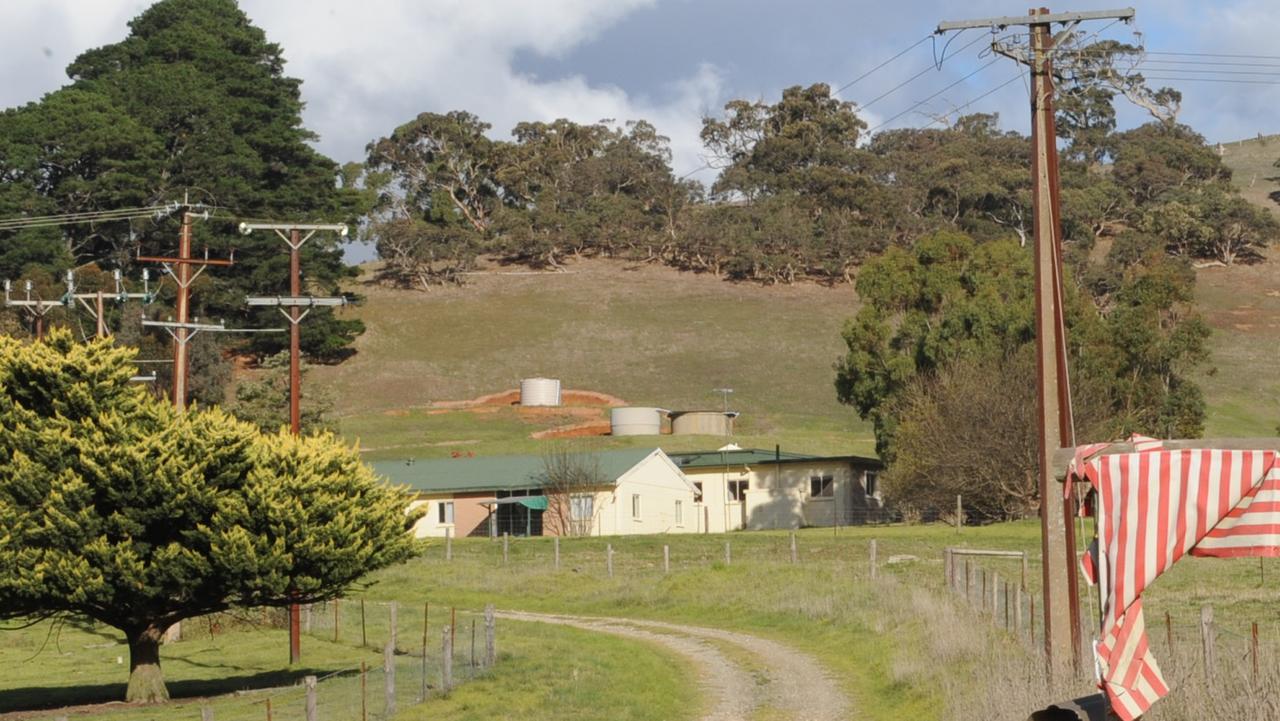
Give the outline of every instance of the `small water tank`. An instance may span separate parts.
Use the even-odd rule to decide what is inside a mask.
[[[672,433],[676,435],[712,435],[727,436],[732,434],[734,418],[739,414],[735,412],[711,411],[687,411],[672,414]]]
[[[521,380],[520,389],[520,405],[525,406],[561,406],[561,385],[559,379],[539,378],[529,378]]]
[[[663,410],[652,407],[618,407],[610,409],[611,432],[612,436],[626,436],[657,435],[661,434]]]

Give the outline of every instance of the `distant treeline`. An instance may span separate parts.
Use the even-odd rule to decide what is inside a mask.
[[[673,173],[668,142],[648,121],[583,125],[565,120],[518,123],[509,141],[490,139],[490,126],[468,112],[425,113],[370,145],[364,180],[372,208],[365,231],[385,263],[383,279],[408,287],[455,281],[483,254],[530,266],[555,267],[570,257],[603,256],[655,262],[735,279],[771,283],[808,279],[847,283],[865,259],[940,230],[961,231],[979,241],[1015,237],[1025,244],[1032,229],[1028,137],[999,130],[996,115],[962,116],[948,127],[892,130],[870,135],[854,104],[834,98],[826,84],[788,88],[776,104],[732,100],[721,117],[704,119],[701,135],[711,167],[719,172],[711,188]],[[1116,132],[1111,94],[1092,87],[1088,93],[1065,93],[1059,111],[1064,235],[1069,253],[1087,253],[1098,239],[1125,230],[1153,236],[1169,253],[1190,259],[1225,263],[1254,259],[1278,230],[1270,214],[1243,199],[1230,184],[1230,171],[1202,136],[1168,116],[1125,132]]]

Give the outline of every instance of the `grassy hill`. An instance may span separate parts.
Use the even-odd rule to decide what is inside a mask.
[[[355,310],[369,328],[356,344],[357,355],[340,365],[315,369],[309,380],[334,391],[342,433],[360,441],[369,458],[445,456],[454,453],[537,453],[546,442],[530,437],[536,432],[577,423],[607,421],[607,407],[582,407],[531,414],[506,405],[454,410],[439,405],[515,388],[522,377],[559,377],[566,388],[596,391],[620,397],[628,403],[682,410],[719,407],[723,399],[712,389],[732,387],[731,407],[742,412],[735,443],[821,453],[870,453],[874,445],[870,427],[834,400],[832,364],[841,354],[840,329],[858,306],[852,287],[813,285],[762,287],[651,265],[594,260],[577,262],[564,273],[527,273],[496,267],[470,277],[466,286],[420,292],[393,290],[362,282],[355,290],[367,295],[367,304]],[[1280,346],[1280,275],[1272,263],[1199,270],[1197,302],[1213,329],[1210,363],[1199,377],[1209,405],[1206,436],[1273,435],[1280,420],[1280,371],[1272,361],[1272,349]],[[1279,188],[1280,135],[1224,144],[1224,157],[1245,197],[1273,210],[1280,209],[1268,196]],[[716,447],[726,440],[718,437],[663,436],[662,446],[677,450]],[[603,448],[654,444],[655,438],[600,438],[588,441]]]
[[[684,410],[722,407],[721,387],[731,387],[730,407],[743,413],[734,442],[822,453],[868,453],[874,448],[870,427],[835,401],[832,365],[841,353],[840,329],[857,308],[853,288],[816,286],[761,287],[653,266],[594,260],[576,263],[565,273],[521,274],[502,270],[470,276],[467,286],[419,292],[360,285],[368,301],[356,311],[369,328],[356,344],[357,355],[340,365],[315,369],[308,382],[324,384],[335,393],[343,434],[361,441],[370,458],[536,452],[544,442],[529,437],[536,430],[585,420],[588,413],[607,420],[607,408],[575,409],[575,415],[521,414],[510,406],[449,412],[432,404],[462,400],[514,388],[524,377],[545,376],[561,379],[565,387],[607,393],[633,404]],[[684,449],[718,447],[724,437],[662,437],[663,447]],[[654,444],[651,438],[592,439],[604,447]]]

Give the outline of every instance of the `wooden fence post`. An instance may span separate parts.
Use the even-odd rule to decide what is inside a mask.
[[[367,721],[367,664],[362,659],[360,667],[360,693],[361,715],[361,721]]]
[[[732,560],[731,549],[731,545],[729,541],[725,541],[724,550],[725,565],[727,566],[731,565]]]
[[[971,604],[972,586],[972,570],[970,567],[969,561],[966,557],[964,560],[963,572],[964,578],[964,597],[966,602]]]
[[[452,686],[452,669],[453,647],[452,627],[445,627],[442,631],[441,679],[442,677],[441,687],[444,694],[450,693]]]
[[[396,709],[395,674],[395,650],[394,641],[389,640],[384,649],[384,700],[385,718],[389,719],[395,715]]]
[[[998,625],[999,621],[999,574],[993,571],[991,581],[991,613],[993,625]]]
[[[1165,614],[1166,636],[1167,645],[1170,657],[1172,658],[1174,645],[1173,631],[1170,614],[1167,610]]]
[[[874,580],[877,576],[877,539],[870,539],[869,554],[870,577]]]
[[[445,528],[445,561],[452,561],[452,528]]]
[[[389,604],[389,621],[390,625],[388,642],[390,643],[393,650],[397,647],[398,607],[398,603],[392,600]]]
[[[1021,560],[1021,580],[1020,584],[1022,591],[1027,591],[1028,560],[1026,552],[1023,550]]]
[[[560,540],[559,536],[554,536],[554,569],[558,571],[560,568]]]
[[[336,645],[339,641],[340,615],[339,608],[340,599],[335,598],[333,604],[334,625],[333,634],[333,641]]]
[[[421,689],[420,696],[421,700],[426,701],[428,691],[427,674],[427,653],[428,639],[429,617],[429,602],[424,602],[424,619],[422,631],[421,646],[422,659],[421,672]]]
[[[956,500],[955,523],[955,530],[958,535],[961,529],[963,516],[962,503],[962,496],[957,493]]]
[[[988,585],[988,579],[985,569],[980,568],[978,571],[980,578],[980,598],[979,607],[980,611],[985,612],[986,610]]]
[[[504,532],[503,537],[503,564],[504,566],[508,564],[509,556],[509,540],[510,536],[509,532]]]
[[[1202,655],[1206,682],[1212,684],[1214,673],[1215,630],[1213,608],[1209,604],[1201,608],[1201,625]]]
[[[214,713],[212,708],[208,706],[201,706],[201,721],[214,721]]]
[[[612,578],[614,574],[613,569],[613,550],[611,544],[607,544],[606,554],[607,568],[607,573],[609,578]]]
[[[669,545],[664,544],[663,549],[663,560],[664,574],[669,574],[670,570],[670,562]]]
[[[953,559],[951,547],[944,548],[944,581],[949,590],[954,592]]]
[[[476,666],[476,622],[474,616],[471,620],[470,656],[470,666],[473,670]]]
[[[496,617],[494,605],[491,603],[486,605],[484,612],[485,626],[485,648],[484,667],[491,668],[496,664]]]
[[[797,542],[796,535],[793,531],[790,535],[790,560],[792,564],[796,564],[798,560]]]
[[[317,676],[306,676],[304,680],[305,688],[305,715],[306,721],[318,721],[317,700]]]
[[[366,625],[365,602],[364,598],[361,596],[360,603],[361,637],[362,641],[361,646],[362,648],[367,647],[367,632]]]
[[[271,697],[269,696],[265,698],[266,721],[273,721],[272,714],[272,706]]]
[[[1258,625],[1256,621],[1251,624],[1251,648],[1252,670],[1252,683],[1254,688],[1258,687],[1259,665],[1259,660],[1258,655],[1259,651],[1258,632]]]
[[[1023,624],[1022,601],[1023,603],[1022,592],[1023,590],[1021,586],[1015,586],[1014,591],[1014,627],[1016,635],[1020,638],[1022,632]]]

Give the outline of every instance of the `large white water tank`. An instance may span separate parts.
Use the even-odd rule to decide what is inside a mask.
[[[520,405],[525,406],[561,406],[561,385],[559,379],[539,378],[529,378],[521,380],[520,389]]]
[[[661,433],[663,412],[660,408],[648,407],[618,407],[610,409],[611,432],[612,436],[626,436],[657,435]]]
[[[709,411],[672,412],[672,434],[677,435],[714,435],[727,436],[732,434],[734,417],[738,416],[737,412]]]

